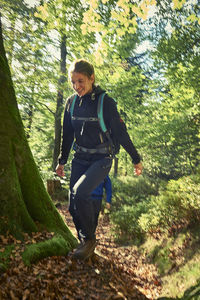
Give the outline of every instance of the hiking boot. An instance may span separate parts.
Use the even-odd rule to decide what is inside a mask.
[[[73,255],[75,258],[84,260],[88,258],[93,255],[95,249],[96,243],[96,239],[94,238],[95,239],[87,240],[81,245],[76,249]]]

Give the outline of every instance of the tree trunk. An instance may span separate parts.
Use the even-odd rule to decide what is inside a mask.
[[[60,154],[61,138],[61,117],[63,109],[63,85],[66,80],[66,35],[62,35],[61,40],[61,54],[60,69],[61,75],[59,79],[58,85],[57,104],[55,116],[55,132],[54,145],[53,162],[52,166],[54,172],[56,167],[59,154]]]
[[[26,138],[22,122],[19,113],[10,72],[3,44],[2,30],[0,21],[0,122],[1,120],[0,129],[0,235],[8,233],[22,240],[24,232],[42,231],[44,229],[58,234],[68,242],[68,251],[78,243],[64,222],[54,205],[47,192],[35,163]]]
[[[62,189],[61,183],[60,180],[50,179],[48,179],[47,182],[47,190],[50,196],[53,196],[57,191],[61,191]]]
[[[28,121],[28,124],[26,129],[27,131],[27,139],[29,139],[31,135],[31,131],[33,120],[33,111],[34,109],[32,104],[31,105],[30,103],[29,108],[27,115],[28,113],[28,119],[27,117]]]
[[[116,156],[114,159],[114,177],[116,178],[118,174],[118,159]]]

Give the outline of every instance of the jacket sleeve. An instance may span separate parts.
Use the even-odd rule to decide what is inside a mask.
[[[132,142],[129,135],[125,124],[121,118],[117,110],[117,107],[115,102],[112,98],[108,97],[105,98],[104,113],[106,125],[107,126],[111,128],[112,133],[114,136],[126,151],[131,157],[134,164],[136,164],[140,162],[140,156]]]
[[[71,121],[70,108],[70,99],[68,99],[65,107],[63,123],[62,139],[61,144],[61,149],[59,158],[58,161],[60,162],[58,163],[63,165],[67,163],[68,157],[73,143],[74,137],[74,130]]]

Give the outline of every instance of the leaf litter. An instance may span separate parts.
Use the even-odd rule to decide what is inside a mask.
[[[7,271],[0,273],[0,300],[81,300],[107,300],[158,299],[161,289],[161,284],[155,266],[147,263],[142,255],[138,253],[136,248],[131,246],[121,247],[115,243],[113,238],[110,233],[110,224],[107,218],[100,217],[97,232],[98,243],[95,251],[95,255],[87,261],[74,260],[72,253],[70,253],[66,256],[54,256],[46,258],[28,267],[24,265],[21,257],[21,253],[27,244],[51,238],[54,234],[45,232],[33,234],[31,237],[25,234],[25,240],[23,243],[9,236],[0,236],[0,243],[1,249],[4,249],[9,242],[17,245],[11,253],[9,269]],[[67,225],[75,235],[74,225],[66,206],[62,205],[58,210],[64,217]]]

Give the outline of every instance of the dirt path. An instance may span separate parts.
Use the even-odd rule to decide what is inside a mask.
[[[30,267],[25,267],[21,260],[21,256],[15,253],[11,266],[8,271],[0,275],[0,300],[85,300],[138,299],[157,299],[159,295],[160,285],[156,275],[156,271],[154,267],[145,263],[145,259],[138,254],[135,248],[131,247],[118,247],[114,242],[109,233],[110,227],[110,223],[100,218],[97,234],[99,240],[94,258],[86,262],[75,261],[70,252],[68,256],[59,256],[49,257]],[[71,218],[65,206],[59,208],[60,213],[63,215],[69,228],[74,232],[74,226]]]
[[[110,224],[107,218],[105,218],[102,214],[99,219],[99,224],[97,230],[97,234],[98,244],[96,248],[97,258],[93,266],[99,268],[99,277],[103,277],[103,273],[105,275],[104,282],[102,289],[107,289],[111,288],[112,292],[107,298],[96,298],[99,299],[158,299],[161,286],[158,279],[156,270],[154,266],[146,263],[145,258],[138,253],[136,247],[121,247],[115,243],[110,233]],[[71,230],[76,235],[71,217],[64,206],[60,212],[65,216],[66,223]]]

